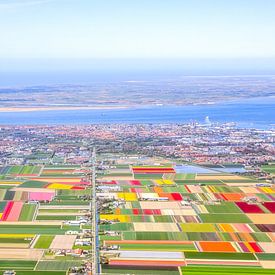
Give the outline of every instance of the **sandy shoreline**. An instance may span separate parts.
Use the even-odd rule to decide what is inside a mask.
[[[0,107],[0,112],[28,112],[47,111],[57,111],[76,110],[109,110],[122,109],[126,109],[130,107],[128,106],[89,106],[83,107],[79,106],[75,107],[71,106],[65,107],[66,106],[62,107]]]

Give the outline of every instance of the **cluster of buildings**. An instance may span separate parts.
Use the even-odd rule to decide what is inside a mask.
[[[27,164],[56,164],[60,163],[75,164],[81,164],[89,159],[88,147],[96,145],[98,151],[102,153],[106,152],[113,153],[136,154],[150,156],[160,156],[178,159],[185,161],[197,163],[212,163],[216,164],[229,163],[240,163],[248,166],[261,164],[274,161],[275,150],[274,146],[275,130],[265,130],[241,128],[226,124],[212,125],[200,125],[194,124],[113,124],[65,126],[4,126],[0,128],[0,164],[10,165]]]

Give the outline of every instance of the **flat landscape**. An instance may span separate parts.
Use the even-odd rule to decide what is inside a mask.
[[[246,171],[242,165],[224,165],[222,169],[214,165],[204,166],[176,163],[168,160],[164,163],[152,164],[126,164],[113,164],[98,170],[96,183],[98,210],[98,233],[99,259],[102,273],[127,274],[208,274],[215,269],[215,274],[223,275],[235,273],[242,274],[272,274],[275,270],[275,190],[274,185],[233,171]],[[88,267],[91,261],[92,243],[90,216],[90,182],[87,176],[89,168],[79,165],[12,165],[0,167],[0,270],[14,270],[19,274],[66,274],[75,267]],[[262,171],[273,173],[273,164],[261,166]],[[225,169],[230,169],[231,173],[224,173]]]
[[[0,0],[0,275],[265,275],[275,275],[275,12],[275,0],[232,1],[178,0],[171,1],[149,0]]]
[[[86,187],[90,185],[85,176],[87,171],[79,166],[54,166],[46,167],[42,165],[38,166],[13,165],[0,168],[0,261],[0,270],[15,270],[17,274],[66,274],[70,267],[80,267],[84,265],[90,250],[90,241],[89,232],[84,230],[85,224],[89,224],[89,201],[85,198],[89,191]]]
[[[106,263],[101,265],[103,272],[125,274],[221,274],[271,274],[275,272],[275,190],[274,186],[240,174],[220,172],[214,164],[209,168],[194,165],[176,165],[167,163],[154,165],[119,165],[108,171],[108,176],[105,175],[98,179],[98,195],[99,201],[109,202],[109,206],[101,209],[100,217],[99,236],[101,247],[101,256],[107,259]],[[264,170],[272,170],[271,166],[263,166]],[[244,169],[240,166],[236,165],[234,169]]]
[[[121,81],[104,80],[90,84],[62,84],[31,86],[33,85],[19,86],[11,85],[7,87],[0,86],[0,101],[1,103],[0,112],[16,112],[58,110],[117,109],[135,107],[143,107],[149,105],[175,105],[180,106],[198,104],[206,104],[221,103],[230,100],[238,100],[258,98],[261,100],[265,97],[272,101],[274,94],[275,81],[273,76],[266,75],[250,76],[183,76],[173,75],[172,78],[165,76],[150,77],[146,74],[136,74],[137,81],[119,80]]]

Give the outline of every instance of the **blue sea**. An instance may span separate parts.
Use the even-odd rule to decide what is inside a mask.
[[[95,110],[72,110],[23,112],[0,112],[0,125],[33,125],[42,124],[53,125],[76,124],[95,124],[118,123],[183,123],[196,122],[203,123],[207,115],[212,123],[223,123],[234,122],[240,127],[267,129],[274,128],[275,122],[275,97],[270,98],[255,99],[209,105],[168,106],[150,106],[121,109]]]

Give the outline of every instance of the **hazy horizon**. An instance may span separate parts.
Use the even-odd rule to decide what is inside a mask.
[[[0,86],[11,85],[25,85],[55,83],[85,82],[105,79],[142,80],[147,77],[175,77],[187,75],[275,75],[275,19],[274,15],[275,1],[247,0],[207,0],[175,0],[171,1],[147,0],[92,0],[0,0],[0,30],[1,36],[0,59]]]
[[[12,59],[0,60],[0,87],[6,86],[29,85],[40,85],[66,83],[66,84],[87,83],[97,81],[111,81],[115,80],[122,81],[132,80],[161,79],[176,78],[186,76],[238,76],[257,75],[261,76],[270,75],[275,75],[275,59],[177,59],[85,59]]]
[[[62,58],[88,59],[97,58],[129,58],[138,59],[155,58],[182,59],[187,58],[194,59],[202,59],[275,58],[275,19],[274,15],[275,1],[271,0],[230,0],[191,0],[175,0],[171,1],[147,0],[54,0],[0,0],[0,28],[1,38],[0,59],[41,58],[49,59]]]

